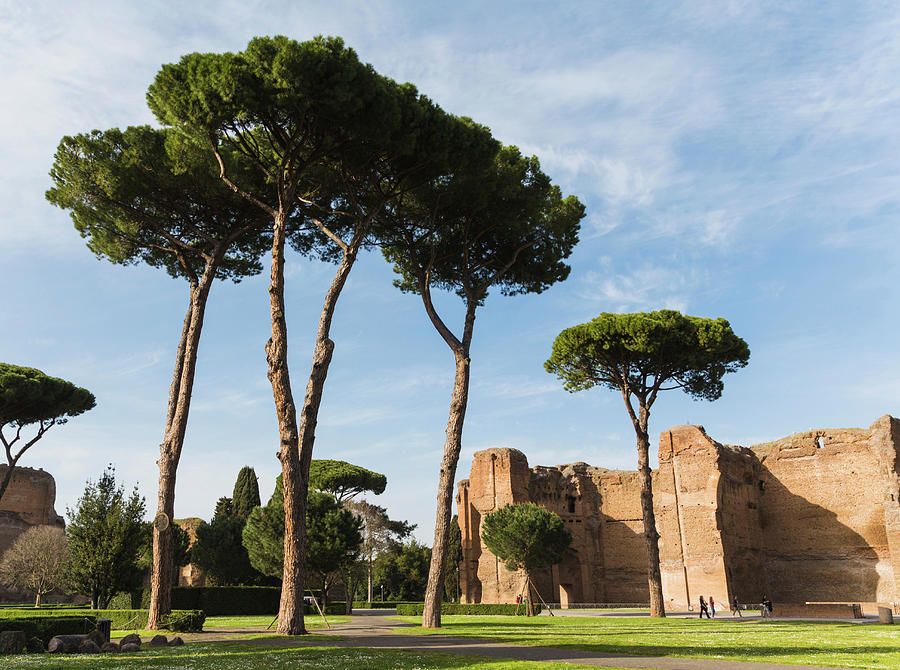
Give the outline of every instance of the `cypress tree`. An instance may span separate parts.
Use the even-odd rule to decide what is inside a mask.
[[[253,468],[248,466],[244,466],[239,473],[234,487],[232,499],[232,514],[246,520],[249,516],[254,507],[261,506],[257,477]]]

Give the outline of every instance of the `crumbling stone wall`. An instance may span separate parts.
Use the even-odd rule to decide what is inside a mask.
[[[659,469],[652,474],[666,608],[683,610],[710,594],[723,605],[736,596],[744,603],[756,603],[765,593],[777,602],[900,602],[900,421],[885,415],[866,429],[814,430],[751,448],[723,445],[711,439],[700,426],[678,426],[660,434]],[[470,478],[460,483],[457,499],[463,540],[462,591],[465,602],[512,602],[521,588],[521,577],[508,573],[480,542],[481,517],[506,503],[537,502],[560,515],[573,533],[573,548],[560,565],[535,577],[537,587],[549,602],[647,602],[646,565],[637,472],[613,471],[578,463],[563,466],[530,468],[524,455],[510,448],[476,452]]]
[[[64,520],[54,509],[56,493],[55,481],[51,475],[43,470],[23,467],[15,467],[9,485],[0,501],[0,557],[20,535],[33,526],[38,525],[52,525],[64,528]],[[0,600],[20,600],[20,594],[0,588]],[[0,464],[0,479],[5,477],[8,467]]]
[[[54,510],[56,492],[55,481],[51,475],[43,470],[23,467],[15,467],[10,483],[0,502],[0,556],[22,532],[35,525],[53,525],[64,528],[64,520]],[[0,464],[0,479],[4,478],[9,467]]]

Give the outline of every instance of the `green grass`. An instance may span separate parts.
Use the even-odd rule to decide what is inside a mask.
[[[229,643],[192,644],[177,648],[145,649],[135,654],[123,655],[54,656],[48,655],[14,656],[4,657],[4,668],[32,668],[44,670],[66,670],[77,668],[111,670],[128,670],[166,668],[189,668],[193,670],[218,670],[234,668],[240,670],[294,670],[305,667],[321,670],[417,670],[455,668],[470,670],[574,670],[587,667],[558,663],[544,663],[489,660],[441,653],[348,648],[296,647],[272,648],[270,639],[265,645]]]
[[[217,616],[207,617],[204,626],[204,631],[210,631],[219,628],[229,628],[267,626],[275,619],[275,615],[241,615],[239,616]],[[320,628],[325,628],[325,624],[320,616],[306,615],[304,621],[307,629]],[[329,624],[346,623],[350,621],[351,617],[347,615],[326,615]]]
[[[500,616],[442,616],[442,629],[425,630],[419,627],[398,629],[397,633],[454,635],[487,639],[496,642],[534,646],[558,647],[619,654],[683,657],[834,666],[871,669],[900,668],[900,630],[897,626],[868,624],[722,620],[626,618],[612,617],[537,617],[531,618]],[[419,617],[397,617],[403,621],[420,624]]]
[[[275,619],[274,615],[242,615],[240,616],[220,616],[208,617],[205,622],[203,632],[208,633],[223,629],[243,629],[243,632],[236,632],[229,635],[237,638],[250,639],[275,635],[275,626],[267,630],[266,627]],[[144,637],[151,637],[157,634],[163,634],[169,637],[180,636],[187,641],[198,637],[189,633],[172,632],[167,630],[155,630],[144,629],[140,630],[112,630],[111,639],[115,640],[135,632]],[[324,629],[325,625],[320,616],[305,616],[305,625],[308,630]],[[344,615],[327,616],[329,624],[345,623],[350,621],[350,616]]]

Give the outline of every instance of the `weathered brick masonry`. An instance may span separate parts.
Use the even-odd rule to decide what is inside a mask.
[[[757,603],[764,593],[780,603],[827,602],[900,603],[900,421],[885,415],[866,429],[814,430],[752,447],[725,446],[709,438],[701,426],[679,426],[660,434],[659,469],[652,474],[660,547],[664,597],[668,609],[685,609],[701,595],[712,595],[723,604],[735,596],[745,603]],[[480,540],[481,517],[506,503],[536,502],[561,515],[573,534],[572,548],[561,564],[536,576],[534,582],[546,600],[563,603],[647,602],[646,558],[636,472],[601,469],[581,463],[552,467],[529,467],[525,455],[511,448],[476,452],[470,478],[459,483],[457,500],[463,540],[462,591],[464,602],[512,602],[521,589],[521,576],[507,572]]]

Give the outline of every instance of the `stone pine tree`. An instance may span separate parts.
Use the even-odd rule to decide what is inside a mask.
[[[304,634],[302,596],[305,585],[305,504],[318,412],[334,345],[329,335],[336,304],[362,246],[372,240],[374,219],[396,195],[434,175],[446,173],[448,155],[466,157],[471,151],[472,136],[484,134],[472,125],[448,116],[409,85],[400,85],[376,73],[338,38],[319,38],[300,43],[282,37],[253,39],[242,53],[188,54],[178,63],[164,66],[149,89],[148,102],[160,122],[205,141],[218,160],[226,150],[242,154],[256,169],[251,182],[263,175],[273,192],[262,198],[245,185],[248,175],[233,171],[223,160],[220,175],[227,185],[268,216],[271,226],[271,274],[269,291],[272,329],[266,352],[279,429],[279,457],[282,467],[286,532],[278,633]],[[317,228],[320,254],[337,262],[336,274],[326,294],[318,326],[311,370],[298,419],[289,376],[284,278],[285,245],[290,234],[290,218],[298,210]],[[307,246],[308,238],[301,234],[300,246]]]
[[[261,505],[257,476],[253,468],[245,465],[239,472],[234,487],[230,513],[246,521],[252,509]]]
[[[384,492],[387,482],[386,475],[344,461],[324,459],[312,459],[309,474],[309,484],[313,489],[330,493],[341,503],[347,502],[359,494],[366,491],[379,495]]]
[[[171,607],[171,587],[174,575],[172,530],[177,468],[184,443],[205,309],[215,279],[239,280],[262,271],[259,259],[268,244],[266,218],[247,200],[234,194],[219,178],[219,165],[202,147],[177,131],[131,127],[62,138],[50,173],[54,186],[47,193],[48,201],[70,211],[76,228],[96,255],[119,265],[145,264],[165,270],[171,276],[188,282],[188,305],[177,349],[160,452],[157,512],[154,533],[149,626],[154,629]],[[219,158],[235,172],[246,172],[239,155],[223,150]],[[262,178],[245,187],[262,196],[268,187]]]
[[[559,516],[543,507],[530,503],[503,506],[483,518],[481,535],[486,546],[511,571],[522,571],[524,578],[523,591],[527,598],[527,616],[533,616],[532,576],[536,570],[547,568],[559,562],[570,545],[572,537]]]
[[[565,197],[541,170],[537,157],[524,157],[516,147],[502,147],[491,161],[429,184],[396,205],[391,214],[407,223],[394,229],[396,235],[384,244],[384,253],[401,277],[395,284],[402,290],[419,294],[428,318],[454,355],[455,373],[442,460],[440,464],[434,539],[422,627],[439,627],[455,478],[468,399],[471,359],[470,355],[476,312],[493,288],[505,295],[541,292],[567,277],[571,268],[564,262],[577,242],[584,207],[575,196]],[[451,290],[461,298],[466,309],[460,333],[456,335],[438,312],[432,298],[432,289]]]
[[[0,501],[11,480],[15,466],[26,451],[45,435],[54,425],[65,424],[69,418],[82,414],[95,406],[95,397],[90,392],[67,381],[47,375],[40,370],[0,362],[0,441],[4,447],[7,463],[5,468],[0,467]],[[33,434],[22,431],[33,425],[37,427]]]
[[[127,497],[123,486],[116,486],[114,470],[110,466],[96,483],[88,481],[83,494],[76,504],[75,509],[67,509],[67,523],[66,528],[70,557],[68,582],[77,592],[89,595],[93,609],[106,609],[115,593],[139,587],[143,574],[138,565],[144,536],[143,525],[145,503],[136,488]]]
[[[307,520],[307,563],[310,571],[318,577],[323,591],[327,591],[329,574],[355,561],[363,541],[361,533],[362,523],[353,513],[342,507],[332,495],[310,490],[306,507]],[[285,543],[284,504],[282,482],[279,476],[274,493],[266,506],[255,508],[249,518],[243,533],[243,541],[254,568],[269,576],[282,575]]]
[[[620,392],[636,435],[644,533],[648,556],[648,576],[651,616],[665,617],[660,572],[658,538],[653,505],[649,456],[649,423],[650,411],[660,391],[680,389],[696,400],[717,400],[723,392],[723,376],[746,366],[751,355],[747,343],[735,334],[727,320],[686,316],[674,310],[661,310],[656,312],[624,314],[603,313],[591,321],[563,330],[554,341],[551,355],[545,364],[546,370],[561,379],[566,390],[574,392],[599,386]]]

